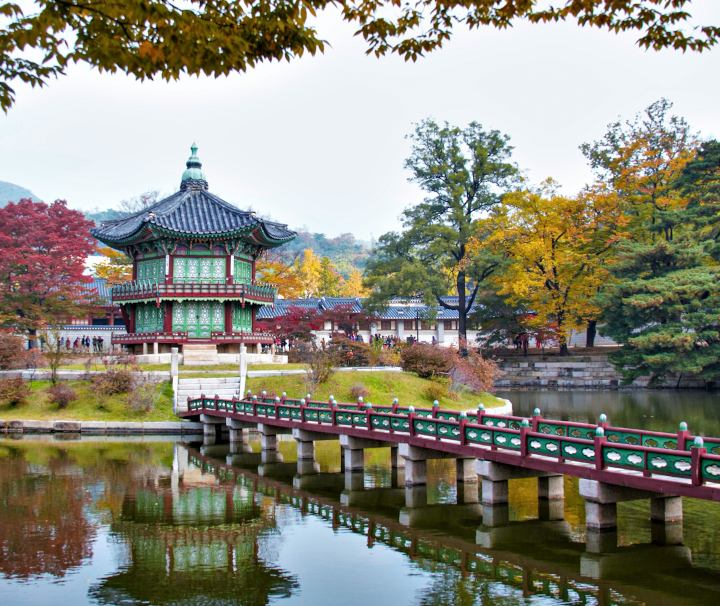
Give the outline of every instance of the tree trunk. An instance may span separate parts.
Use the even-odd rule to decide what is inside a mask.
[[[557,317],[557,333],[559,345],[559,353],[561,356],[565,356],[569,355],[568,343],[566,334],[564,330],[564,314],[558,312]]]
[[[34,349],[36,346],[37,334],[37,330],[35,329],[29,329],[28,333],[28,349]]]
[[[458,295],[458,312],[459,316],[458,323],[458,339],[459,351],[462,356],[467,356],[467,321],[466,298],[466,293],[465,272],[459,272],[457,278],[456,284]]]
[[[590,348],[594,347],[594,343],[596,335],[597,324],[597,320],[591,320],[587,322],[586,337],[586,347]]]

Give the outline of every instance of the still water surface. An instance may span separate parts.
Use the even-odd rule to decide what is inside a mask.
[[[494,529],[482,525],[482,506],[473,503],[473,488],[456,489],[453,461],[436,461],[429,464],[427,490],[405,491],[401,476],[391,472],[388,449],[367,450],[365,473],[355,477],[339,473],[340,452],[336,442],[316,442],[317,474],[298,476],[293,441],[281,441],[282,463],[261,464],[257,440],[231,454],[227,446],[181,443],[170,438],[60,441],[49,438],[0,439],[0,604],[216,605],[223,604],[381,605],[640,604],[711,604],[720,600],[720,504],[686,500],[682,547],[652,545],[647,501],[620,504],[617,546],[603,554],[586,552],[583,508],[575,480],[567,479],[563,521],[539,522],[536,481],[511,481],[507,524]],[[527,393],[500,393],[512,400],[522,415],[539,405],[547,416],[586,420],[606,411],[612,423],[672,431],[682,419],[696,432],[720,435],[717,395],[700,393]]]

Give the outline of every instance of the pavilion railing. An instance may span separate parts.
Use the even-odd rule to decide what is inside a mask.
[[[588,466],[597,470],[629,470],[645,477],[658,476],[670,477],[698,486],[720,482],[720,438],[705,438],[691,435],[685,423],[681,423],[677,433],[670,433],[610,426],[603,414],[598,424],[544,419],[537,408],[531,419],[510,415],[495,415],[482,409],[475,411],[458,411],[430,408],[401,407],[397,404],[378,406],[362,402],[354,403],[324,402],[307,399],[271,398],[254,395],[242,400],[234,398],[230,400],[203,396],[187,401],[188,411],[185,415],[218,412],[254,417],[343,428],[356,428],[422,438],[490,449],[515,452],[523,457],[537,457]]]
[[[211,334],[211,339],[216,342],[223,343],[223,342],[232,343],[264,343],[269,344],[274,342],[274,337],[272,334],[263,332],[220,332],[213,331]]]
[[[116,334],[112,334],[112,342],[119,344],[130,344],[146,342],[154,342],[181,343],[188,340],[188,332],[184,331],[177,331],[173,332],[154,332],[138,333]]]
[[[140,280],[119,285],[112,287],[112,300],[116,301],[166,298],[208,296],[250,300],[270,303],[274,302],[276,290],[273,286],[262,284],[230,284],[198,281],[175,283],[164,283]]]

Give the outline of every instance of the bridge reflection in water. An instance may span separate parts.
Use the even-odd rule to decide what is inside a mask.
[[[178,450],[177,474],[181,485],[189,478],[213,484],[215,491],[247,491],[255,504],[268,496],[275,506],[287,506],[325,521],[329,526],[365,536],[368,548],[380,543],[405,554],[425,570],[443,571],[423,603],[506,603],[508,588],[514,588],[526,596],[545,597],[544,603],[612,604],[709,603],[720,596],[717,572],[693,567],[690,549],[682,544],[682,523],[652,525],[651,543],[618,546],[618,531],[577,533],[583,527],[582,520],[566,521],[563,500],[538,499],[538,519],[519,520],[508,504],[481,504],[477,483],[457,482],[455,490],[445,479],[420,486],[405,486],[402,469],[388,465],[387,449],[376,451],[376,466],[366,460],[365,471],[339,471],[335,454],[315,452],[321,461],[304,459],[286,463],[296,445],[279,441],[274,462],[265,462],[259,444],[246,440],[241,443],[199,445]]]

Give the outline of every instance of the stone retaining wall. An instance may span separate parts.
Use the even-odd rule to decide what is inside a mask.
[[[644,388],[648,387],[648,378],[639,378],[630,385],[622,385],[622,376],[609,361],[606,355],[598,354],[582,356],[543,356],[513,357],[500,360],[499,364],[502,374],[495,382],[495,387],[501,389],[617,389],[621,387]],[[682,379],[678,385],[677,377],[670,377],[655,387],[668,388],[706,388],[705,382],[697,379]]]
[[[54,420],[46,421],[24,420],[0,420],[0,433],[11,434],[38,433],[79,434],[88,435],[138,435],[157,434],[202,434],[202,423],[182,421],[172,422],[116,422]]]

